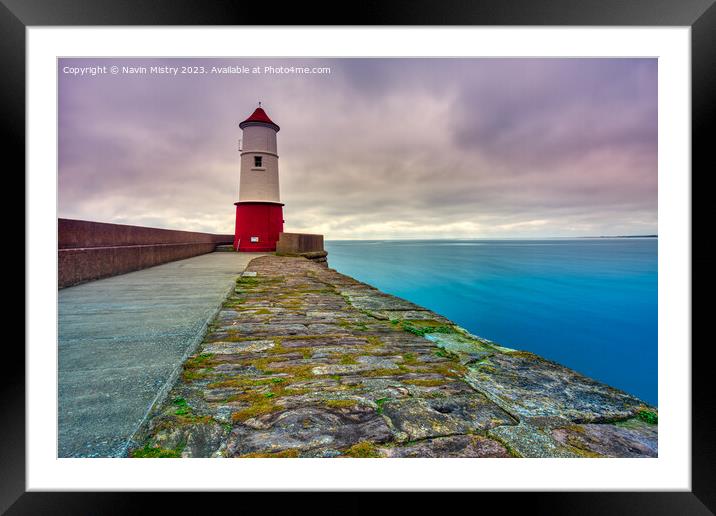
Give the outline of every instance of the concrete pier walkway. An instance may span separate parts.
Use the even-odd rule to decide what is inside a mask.
[[[233,289],[236,279],[251,260],[262,254],[217,252],[60,290],[58,306],[59,359],[58,364],[59,398],[58,457],[117,457],[125,454],[131,438],[147,416],[152,404],[166,394],[186,357],[192,353],[229,292]]]

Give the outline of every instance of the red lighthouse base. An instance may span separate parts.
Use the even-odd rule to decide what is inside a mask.
[[[283,230],[283,204],[252,202],[236,202],[236,220],[234,244],[235,249],[242,252],[271,252],[275,251],[279,235]]]

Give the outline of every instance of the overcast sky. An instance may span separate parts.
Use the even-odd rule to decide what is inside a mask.
[[[321,233],[328,239],[467,238],[657,234],[657,60],[651,59],[61,59],[59,65],[59,217],[233,234],[239,176],[238,125],[261,101],[269,116],[281,127],[278,138],[280,180],[286,231]],[[217,66],[291,66],[330,67],[330,73],[312,74],[110,74],[110,66],[120,66]],[[65,67],[85,67],[106,65],[108,74],[79,76],[64,72]]]

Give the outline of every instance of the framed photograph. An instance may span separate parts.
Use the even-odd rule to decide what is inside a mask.
[[[8,146],[26,172],[26,363],[4,377],[3,487],[0,508],[10,514],[132,511],[128,491],[208,491],[464,491],[513,500],[548,514],[712,514],[716,506],[711,397],[704,344],[693,345],[692,261],[694,224],[692,170],[712,164],[706,135],[714,120],[716,9],[711,2],[524,2],[429,5],[371,4],[351,21],[333,18],[317,4],[259,13],[251,5],[215,3],[2,1],[5,118]]]

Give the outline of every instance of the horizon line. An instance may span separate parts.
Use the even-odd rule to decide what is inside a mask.
[[[496,237],[465,237],[417,238],[403,238],[399,237],[381,238],[323,238],[327,241],[388,241],[403,240],[407,241],[412,240],[505,240],[527,240],[550,239],[616,239],[639,238],[658,238],[658,234],[645,234],[643,235],[610,235],[588,236],[508,236]]]

